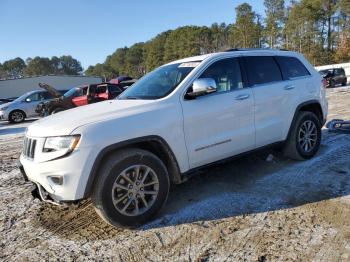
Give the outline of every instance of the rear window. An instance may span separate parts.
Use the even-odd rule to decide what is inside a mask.
[[[345,73],[343,69],[341,68],[337,68],[339,69],[335,69],[334,72],[335,75],[345,75]]]
[[[100,85],[102,86],[97,86],[96,91],[97,94],[106,93],[106,85]]]
[[[112,94],[121,93],[122,91],[118,86],[114,85],[109,85],[108,88],[110,93]]]
[[[306,68],[297,58],[293,57],[287,57],[277,56],[276,59],[278,62],[280,66],[282,71],[283,77],[285,80],[289,80],[294,78],[306,76],[310,75],[309,71]]]
[[[282,80],[282,76],[279,67],[275,61],[276,60],[272,57],[266,56],[261,56],[257,57],[253,56],[247,56],[249,57],[245,57],[246,65],[248,69],[248,75],[251,85],[265,84]]]

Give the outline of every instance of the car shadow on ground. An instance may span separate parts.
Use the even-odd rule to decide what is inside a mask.
[[[195,175],[185,183],[172,188],[168,201],[165,207],[155,220],[143,226],[139,231],[188,223],[215,220],[231,217],[285,209],[344,196],[350,195],[350,164],[348,156],[350,155],[350,136],[335,134],[329,134],[324,130],[324,137],[320,151],[312,160],[299,162],[284,158],[279,151],[269,150],[253,154],[219,165],[206,169]],[[72,239],[71,230],[87,230],[91,233],[90,237],[98,239],[112,237],[113,233],[120,232],[121,229],[114,229],[98,218],[91,205],[84,209],[79,208],[74,211],[60,207],[45,206],[38,214],[41,225],[68,239]],[[59,226],[70,230],[56,230]],[[62,216],[62,212],[69,214]]]

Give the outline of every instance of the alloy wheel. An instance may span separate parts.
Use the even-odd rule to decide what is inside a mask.
[[[317,142],[317,129],[316,125],[313,121],[307,120],[300,127],[298,137],[298,141],[300,148],[305,151],[304,152],[308,153],[310,152],[314,149]]]
[[[23,121],[24,116],[23,115],[21,112],[17,111],[16,111],[12,113],[12,120],[17,123]]]
[[[145,165],[135,165],[126,169],[119,174],[116,179],[113,185],[112,190],[112,200],[115,208],[122,214],[128,216],[138,216],[144,213],[151,208],[155,201],[159,192],[159,183],[158,178],[155,172],[149,167]]]

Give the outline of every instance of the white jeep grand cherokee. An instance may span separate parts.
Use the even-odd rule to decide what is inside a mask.
[[[327,104],[321,76],[303,56],[293,52],[274,50],[254,50],[235,49],[229,51],[184,59],[162,66],[145,76],[114,100],[77,108],[48,117],[36,122],[29,127],[26,133],[20,168],[25,177],[36,184],[41,199],[53,203],[62,203],[91,198],[99,215],[112,225],[134,226],[144,223],[153,217],[166,202],[170,185],[181,183],[193,171],[206,165],[273,144],[281,144],[287,156],[299,160],[310,159],[318,151],[321,139],[321,129],[327,117]]]

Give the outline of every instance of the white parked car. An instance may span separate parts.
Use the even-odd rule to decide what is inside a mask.
[[[310,159],[318,152],[321,139],[321,129],[327,117],[327,103],[321,76],[303,56],[293,52],[274,50],[234,50],[179,60],[160,67],[145,76],[122,94],[117,99],[74,109],[35,122],[27,129],[23,152],[20,158],[22,172],[26,178],[35,183],[42,200],[54,203],[62,203],[91,198],[99,215],[112,225],[135,226],[150,220],[166,202],[171,184],[181,183],[192,172],[204,166],[235,156],[271,145],[282,145],[285,155],[298,160]]]
[[[42,90],[35,90],[26,93],[11,102],[5,103],[0,105],[0,120],[4,120],[8,121],[12,123],[18,123],[22,122],[27,118],[33,117],[37,117],[38,113],[35,111],[37,106],[41,102],[46,102],[51,100],[56,97],[63,95],[66,91],[49,90],[46,91]]]

